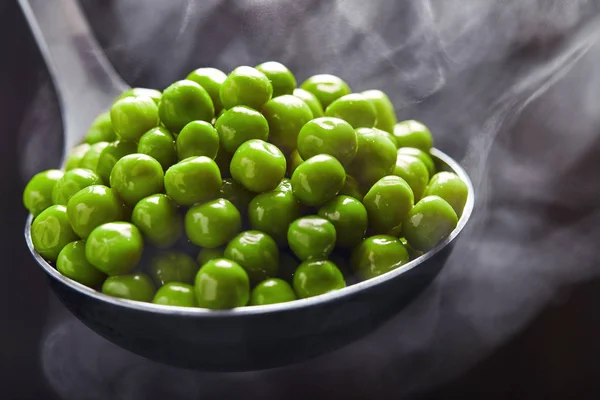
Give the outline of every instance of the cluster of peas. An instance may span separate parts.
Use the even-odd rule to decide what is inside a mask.
[[[130,89],[116,99],[110,110],[95,119],[83,143],[72,149],[62,170],[47,170],[34,176],[24,190],[23,203],[34,217],[30,233],[36,251],[68,278],[113,296],[158,304],[219,309],[284,302],[323,294],[395,269],[435,246],[455,229],[467,198],[467,186],[454,172],[438,171],[429,153],[433,140],[426,126],[414,120],[398,122],[390,99],[378,89],[355,94],[341,78],[325,74],[311,76],[298,87],[293,73],[279,62],[267,62],[255,67],[239,66],[228,75],[215,68],[200,68],[161,91],[142,88]]]

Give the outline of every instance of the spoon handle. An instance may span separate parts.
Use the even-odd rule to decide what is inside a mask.
[[[77,0],[18,0],[47,66],[59,99],[64,129],[64,141],[63,160],[69,150],[82,140],[89,126],[96,116],[102,112],[108,110],[114,98],[129,87],[116,72],[95,38]]]

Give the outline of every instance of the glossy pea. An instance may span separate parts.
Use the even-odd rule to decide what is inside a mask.
[[[275,241],[268,235],[262,232],[250,230],[240,233],[229,242],[224,252],[225,258],[236,262],[245,269],[249,277],[252,282],[258,282],[268,278],[276,276],[279,264],[279,250]]]
[[[378,276],[395,269],[405,264],[409,261],[409,256],[407,250],[397,238],[389,235],[375,235],[366,239],[356,247],[352,253],[351,260],[351,266],[361,279],[369,279]]]
[[[397,123],[394,127],[393,133],[396,138],[398,147],[409,147],[418,148],[424,151],[429,151],[433,145],[433,139],[430,130],[421,122],[413,120],[405,120]]]
[[[361,94],[357,93],[351,93],[343,96],[335,100],[326,108],[325,113],[326,116],[339,118],[348,122],[352,127],[356,128],[365,127],[370,128],[375,125],[377,118],[376,110],[371,102]]]
[[[275,61],[268,61],[256,66],[255,68],[267,76],[272,86],[272,97],[275,98],[284,95],[291,95],[296,87],[297,83],[294,74],[284,65]]]
[[[223,108],[220,98],[220,89],[227,76],[224,72],[218,69],[209,67],[205,67],[203,68],[199,68],[191,72],[186,78],[187,79],[195,82],[202,86],[208,93],[212,100],[215,109],[215,113],[218,114]]]
[[[198,157],[190,157],[170,167],[165,174],[164,179],[164,184],[167,195],[173,199],[177,204],[184,205],[191,205],[216,198],[218,196],[222,183],[221,173],[215,161],[205,156]]]
[[[91,146],[87,143],[83,143],[78,145],[71,149],[68,155],[64,165],[64,171],[68,171],[75,168],[78,168],[85,153],[89,150]]]
[[[284,178],[274,190],[278,191],[289,192],[293,192],[292,184],[290,179],[286,178]]]
[[[298,88],[293,91],[293,95],[299,98],[305,102],[310,108],[314,118],[322,117],[324,114],[323,108],[320,102],[315,95],[303,89]]]
[[[348,173],[354,177],[360,184],[363,188],[369,188],[376,182],[383,177],[391,174],[395,165],[397,157],[397,150],[395,145],[387,136],[386,132],[373,128],[360,128],[356,130],[358,139],[358,148],[357,153],[352,162],[348,167]]]
[[[414,203],[414,195],[408,183],[398,176],[386,176],[378,181],[364,196],[363,203],[367,211],[370,227],[373,233],[387,234],[400,227]]]
[[[158,111],[160,119],[167,129],[175,133],[179,133],[183,127],[192,121],[199,120],[209,122],[213,119],[215,112],[214,104],[207,90],[197,83],[191,80],[180,80],[172,84],[164,90],[159,106]]]
[[[294,195],[304,204],[310,206],[319,206],[334,198],[344,186],[346,177],[344,168],[338,160],[329,155],[321,154],[308,159],[298,166],[292,175],[291,181]]]
[[[149,270],[149,274],[153,279],[157,286],[161,286],[171,282],[176,282],[192,284],[199,267],[197,263],[188,255],[180,251],[173,251],[163,251],[154,256],[150,262]]]
[[[193,285],[177,282],[172,282],[164,285],[157,290],[152,301],[155,304],[184,307],[197,307],[197,303]]]
[[[248,276],[245,270],[238,264],[232,261],[225,259],[216,259],[208,262],[201,267],[198,272],[195,279],[195,290],[197,302],[199,307],[211,309],[229,309],[248,305],[250,294],[250,285]]]
[[[339,195],[344,195],[352,197],[362,202],[364,195],[357,180],[350,175],[346,175],[346,181],[343,188],[340,190]]]
[[[84,155],[81,160],[79,164],[79,168],[89,169],[94,172],[97,172],[97,168],[101,152],[110,144],[107,142],[98,142],[93,144],[92,144],[88,150]]]
[[[47,208],[53,205],[52,194],[54,188],[56,184],[64,175],[63,171],[55,169],[51,169],[35,174],[29,181],[24,190],[22,199],[25,207],[34,217],[38,215]]]
[[[248,206],[254,197],[255,193],[249,191],[244,187],[240,184],[233,180],[234,179],[229,178],[224,180],[219,193],[219,197],[229,200],[244,216],[247,212]]]
[[[47,208],[38,215],[33,221],[31,228],[31,240],[36,251],[46,260],[51,262],[55,262],[61,250],[69,243],[80,239],[73,230],[69,220],[66,207],[59,205],[54,205]]]
[[[344,288],[346,284],[342,273],[333,262],[325,260],[312,260],[303,262],[297,269],[293,279],[293,287],[295,292],[299,298],[306,298],[316,296]]]
[[[110,182],[110,175],[116,162],[125,156],[137,152],[137,146],[135,142],[117,140],[111,143],[103,149],[99,156],[96,169],[96,173],[100,176],[103,182],[107,184]]]
[[[125,222],[111,222],[96,227],[90,234],[86,242],[86,257],[91,264],[101,271],[108,275],[118,275],[130,272],[137,264],[141,257],[143,249],[143,239],[141,234],[137,227],[132,224]]]
[[[411,260],[413,260],[424,254],[422,251],[415,249],[409,244],[405,238],[399,238],[399,239],[402,244],[406,249],[408,253],[410,261]]]
[[[397,123],[397,118],[394,107],[388,96],[383,92],[379,90],[368,90],[361,93],[372,104],[376,111],[377,118],[374,127],[393,134],[395,124]]]
[[[263,115],[259,112],[246,106],[236,106],[227,110],[216,120],[215,127],[219,135],[219,142],[221,147],[226,151],[233,154],[241,144],[251,139],[258,139],[266,141],[269,136],[269,124]]]
[[[106,186],[102,185],[92,185],[81,190],[71,197],[67,205],[67,212],[72,227],[75,233],[83,239],[87,238],[93,229],[105,223],[122,220],[124,216],[124,211],[122,203],[113,190]]]
[[[118,160],[111,171],[110,180],[110,185],[128,206],[133,206],[140,200],[153,194],[162,192],[164,188],[164,175],[162,167],[159,162],[150,156],[136,153],[125,156]]]
[[[255,306],[282,303],[296,300],[297,298],[292,288],[289,283],[281,279],[275,278],[270,278],[259,283],[252,291],[250,298],[250,305]]]
[[[438,196],[447,201],[452,207],[459,218],[461,216],[468,197],[468,188],[466,184],[459,176],[452,172],[444,171],[437,173],[432,177],[424,191],[424,196],[429,196],[433,195]]]
[[[228,242],[241,230],[241,216],[238,210],[230,201],[223,199],[217,199],[202,204],[196,205],[189,209],[185,217],[185,230],[188,237],[191,242],[199,246],[209,248],[214,248],[225,245]]]
[[[102,286],[102,293],[115,297],[143,302],[151,302],[155,294],[156,289],[151,280],[146,274],[140,273],[131,274],[108,277]]]
[[[180,161],[190,157],[194,157],[205,156],[214,160],[220,148],[220,143],[219,136],[216,129],[209,123],[204,121],[192,121],[185,125],[177,137],[176,144],[177,156]]]
[[[419,159],[413,156],[399,154],[394,169],[393,174],[402,178],[408,183],[412,190],[414,195],[415,201],[417,201],[421,198],[426,187],[429,181],[429,173],[425,164]]]
[[[323,108],[325,109],[335,100],[343,96],[351,93],[351,90],[348,84],[338,77],[330,74],[318,74],[310,77],[301,84],[300,88],[312,93],[319,101]]]
[[[298,219],[291,223],[288,229],[287,236],[290,248],[293,252],[300,260],[319,259],[326,259],[333,249],[336,243],[336,230],[333,224],[326,219],[316,216],[307,216]]]
[[[266,75],[255,68],[247,66],[241,66],[234,69],[227,77],[221,86],[220,95],[221,101],[225,109],[230,109],[236,106],[241,105],[247,106],[254,109],[258,109],[272,97],[273,92],[273,88],[269,79]]]
[[[313,118],[313,114],[308,105],[303,101],[297,97],[292,95],[285,95],[269,100],[262,108],[262,112],[268,122],[269,132],[269,141],[281,149],[284,154],[289,155],[297,146],[299,132],[303,126]]]
[[[100,177],[95,173],[86,169],[76,168],[69,171],[65,172],[63,176],[56,182],[52,191],[52,200],[54,205],[64,205],[66,206],[69,200],[75,193],[88,186],[95,185],[103,183]]]
[[[433,248],[444,239],[450,235],[457,225],[458,218],[453,208],[445,200],[438,196],[426,196],[421,199],[409,212],[403,225],[403,230],[404,236],[409,244],[414,248],[425,252]]]
[[[224,250],[223,246],[218,248],[202,248],[198,253],[196,260],[199,266],[202,266],[209,261],[220,258],[224,258]]]
[[[343,248],[352,248],[361,242],[368,228],[368,222],[367,211],[364,205],[356,199],[351,197],[342,195],[337,197],[320,207],[317,215],[328,220],[334,225],[336,232],[336,246]]]
[[[288,159],[288,164],[286,174],[291,177],[293,173],[300,164],[304,162],[304,161],[300,156],[296,148],[291,154]]]
[[[110,112],[111,121],[117,137],[122,140],[137,141],[146,132],[159,124],[158,107],[152,98],[145,96],[137,96],[133,97],[125,97],[115,102],[112,106]]]
[[[415,157],[421,160],[426,166],[429,173],[430,179],[436,173],[436,169],[435,164],[431,156],[428,152],[423,152],[425,151],[412,147],[399,147],[397,153],[399,155],[410,155]]]
[[[131,218],[132,222],[137,226],[148,241],[157,247],[162,248],[167,248],[172,246],[179,240],[183,233],[183,219],[174,200],[163,194],[155,194],[140,200],[134,207]]]
[[[125,91],[119,96],[115,100],[113,103],[124,98],[129,97],[134,97],[143,96],[151,98],[157,105],[160,101],[162,94],[159,90],[149,88],[135,87],[136,88],[131,88]]]
[[[86,134],[85,142],[89,144],[93,144],[99,142],[111,142],[116,140],[116,134],[113,128],[111,121],[110,112],[109,111],[102,113],[96,117],[90,126]]]
[[[85,242],[81,240],[70,243],[63,247],[57,258],[56,265],[58,271],[65,276],[75,281],[92,288],[99,286],[107,276],[95,268],[85,257]]]
[[[347,122],[341,119],[332,117],[320,117],[312,120],[306,123],[300,131],[297,142],[298,152],[301,158],[305,160],[320,154],[327,154],[332,156],[339,160],[343,165],[349,165],[357,154],[358,148],[358,137],[354,128]]]
[[[285,176],[286,166],[286,159],[282,152],[274,145],[258,139],[253,139],[245,142],[238,147],[231,160],[230,167],[230,172],[234,180],[241,184],[247,189],[253,192],[260,193],[274,189]]]
[[[172,134],[164,127],[156,127],[143,134],[138,143],[137,153],[149,155],[159,162],[163,168],[163,170],[167,170],[172,165],[178,161],[174,138]]]
[[[301,216],[302,207],[292,192],[275,190],[257,195],[250,203],[248,207],[248,215],[252,229],[264,232],[269,235],[281,246],[287,245],[287,233],[289,225],[295,220]]]

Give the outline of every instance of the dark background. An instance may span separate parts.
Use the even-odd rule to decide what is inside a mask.
[[[206,374],[160,366],[118,349],[75,321],[49,294],[42,271],[31,260],[21,234],[26,215],[19,198],[27,178],[36,171],[57,166],[61,156],[61,125],[58,107],[45,66],[15,1],[0,1],[0,120],[2,124],[1,242],[3,259],[0,295],[0,399],[101,399],[249,397],[275,398],[321,396],[368,398],[534,398],[598,398],[600,393],[599,340],[600,329],[598,263],[600,185],[598,181],[600,117],[600,44],[596,1],[474,1],[420,2],[301,1],[277,3],[270,1],[88,1],[82,2],[102,45],[129,85],[162,88],[198,66],[212,65],[227,71],[240,64],[254,65],[269,59],[279,59],[296,72],[299,81],[317,72],[338,73],[357,90],[385,89],[397,106],[399,117],[421,119],[432,128],[438,147],[459,159],[472,174],[478,197],[476,216],[437,281],[413,305],[376,333],[332,355],[300,365],[264,373]]]

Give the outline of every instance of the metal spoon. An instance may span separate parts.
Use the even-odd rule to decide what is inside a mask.
[[[371,332],[402,308],[432,281],[443,266],[456,238],[468,222],[474,206],[474,191],[468,175],[455,161],[437,149],[430,151],[439,168],[455,172],[465,181],[469,189],[468,199],[457,227],[448,238],[423,256],[381,276],[324,295],[282,304],[246,307],[222,311],[156,305],[111,297],[66,278],[40,256],[33,247],[30,231],[32,216],[28,217],[25,228],[25,237],[32,255],[49,277],[49,283],[59,299],[73,314],[94,331],[121,347],[150,359],[181,367],[220,371],[232,371],[265,369],[307,360],[337,349]],[[65,131],[65,152],[79,142],[95,116],[109,107],[112,100],[128,87],[116,73],[95,41],[76,0],[19,0],[49,68],[60,99]]]

